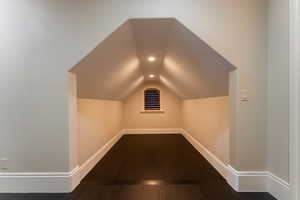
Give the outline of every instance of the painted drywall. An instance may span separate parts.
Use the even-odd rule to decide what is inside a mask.
[[[126,99],[124,100],[123,109],[123,122],[124,128],[128,129],[151,128],[181,128],[181,100],[174,94],[166,88],[161,84],[156,82],[146,83],[140,87]],[[161,102],[161,110],[165,112],[162,113],[141,113],[144,109],[144,90],[149,88],[156,88],[160,90]]]
[[[289,180],[289,2],[284,0],[273,0],[269,2],[269,19],[268,42],[268,121],[267,159],[268,170],[277,176],[288,182]]]
[[[248,90],[249,102],[238,105],[239,117],[237,123],[239,128],[234,141],[236,145],[233,167],[239,170],[256,170],[265,169],[266,129],[266,120],[267,112],[266,108],[267,76],[266,60],[267,12],[267,1],[257,0],[232,0],[222,1],[200,0],[168,0],[162,1],[158,0],[148,1],[139,0],[117,1],[92,0],[88,2],[81,0],[74,1],[68,0],[36,1],[37,0],[17,1],[3,0],[0,7],[1,41],[0,49],[1,53],[0,66],[0,74],[4,74],[0,81],[0,125],[0,147],[0,158],[8,158],[8,171],[17,171],[21,172],[34,171],[69,171],[73,168],[68,163],[69,158],[68,91],[67,71],[77,64],[82,58],[90,52],[113,31],[129,18],[143,18],[174,17],[237,67],[239,79],[238,83],[240,88]]]
[[[131,92],[146,80],[151,80],[148,75],[155,74],[157,79],[180,97],[184,99],[223,96],[228,95],[228,72],[236,68],[216,52],[201,39],[194,34],[174,18],[152,18],[150,19],[130,19],[120,26],[74,67],[70,71],[77,74],[78,84],[78,96],[81,98],[94,98],[99,99],[122,100],[126,98]],[[149,62],[147,58],[154,55],[155,61]],[[181,73],[181,77],[176,75]]]
[[[228,95],[223,97],[208,98],[198,99],[184,100],[182,103],[182,112],[183,128],[188,132],[203,145],[221,160],[225,163],[229,163],[229,99]]]
[[[132,33],[130,23],[127,21],[116,30],[107,38],[102,42],[90,53],[74,67],[71,71],[77,74],[78,90],[78,96],[81,98],[105,99],[116,100],[120,100],[126,97],[142,83],[144,79],[139,61],[136,54],[135,42]]]
[[[146,77],[150,73],[154,73],[159,74],[164,60],[168,45],[171,32],[175,31],[172,25],[175,23],[175,19],[171,18],[163,18],[155,19],[130,19],[129,22],[131,25],[133,36],[136,46],[136,52],[139,59],[141,63],[141,66],[143,73]],[[148,59],[149,56],[154,56],[156,60],[153,62],[149,62]]]
[[[122,128],[122,102],[118,101],[103,100],[89,99],[84,99],[80,98],[78,101],[78,110],[79,132],[79,164],[81,165],[87,160],[95,153],[106,143],[116,135]]]
[[[235,67],[218,54],[202,40],[176,20],[173,24],[172,32],[168,41],[168,47],[166,51],[165,58],[161,67],[160,80],[164,84],[183,99],[216,97],[219,96],[228,96],[229,92],[228,85],[229,71],[234,70]]]
[[[68,78],[69,88],[68,93],[69,91],[68,99],[69,127],[69,135],[68,133],[69,139],[69,152],[70,150],[69,159],[69,166],[73,168],[77,167],[78,162],[78,158],[79,150],[78,152],[79,143],[78,139],[79,139],[78,135],[79,133],[78,108],[77,86],[77,78],[75,74],[73,73],[68,73]]]

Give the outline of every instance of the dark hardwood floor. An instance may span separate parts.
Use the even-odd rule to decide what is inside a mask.
[[[267,193],[239,193],[235,192],[209,163],[193,147],[183,136],[178,134],[169,135],[165,135],[124,135],[118,142],[82,181],[76,190],[70,194],[4,194],[0,195],[0,199],[7,200],[77,200],[276,200]]]

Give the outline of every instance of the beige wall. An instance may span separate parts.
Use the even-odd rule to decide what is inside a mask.
[[[123,114],[123,118],[124,128],[130,129],[137,128],[181,128],[181,100],[177,96],[172,93],[165,87],[158,83],[145,83],[140,87],[124,101]],[[156,88],[160,90],[161,94],[161,108],[165,113],[140,113],[144,108],[144,90],[148,88]]]
[[[196,139],[220,159],[227,164],[229,160],[229,97],[217,97],[215,98],[196,99],[188,100],[184,100],[182,104],[182,110],[183,128],[187,131]]]
[[[79,164],[82,164],[88,159],[97,151],[107,142],[119,132],[122,128],[122,102],[118,101],[103,100],[85,99],[79,99],[78,102],[79,133]]]
[[[109,140],[119,132],[122,128],[131,129],[164,128],[183,128],[191,134],[196,139],[224,162],[228,164],[229,150],[229,135],[228,112],[229,101],[228,97],[221,97],[200,99],[182,100],[158,82],[145,83],[140,87],[123,102],[119,101],[88,99],[78,98],[79,143],[79,164],[81,165]],[[161,94],[161,108],[165,113],[141,113],[144,105],[144,90],[148,88],[156,88],[160,90]]]

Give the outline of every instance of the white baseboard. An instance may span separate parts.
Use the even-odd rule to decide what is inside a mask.
[[[110,140],[102,147],[81,166],[76,168],[69,172],[44,172],[40,173],[36,172],[32,173],[0,173],[0,193],[68,193],[73,191],[80,182],[87,174],[103,157],[120,138],[124,132],[120,131],[117,135]]]
[[[181,134],[182,130],[181,128],[149,128],[145,129],[123,129],[123,134]]]
[[[205,158],[227,181],[232,188],[239,192],[268,192],[270,193],[279,200],[288,200],[290,187],[288,183],[268,171],[238,171],[223,162],[218,158],[190,134],[182,128],[156,128],[154,129],[124,129],[122,130],[102,147],[82,165],[68,172],[18,173],[0,173],[0,193],[67,193],[73,191],[80,182],[124,134],[159,134],[163,133],[176,134],[182,134]]]
[[[289,200],[290,189],[289,191],[290,186],[287,182],[281,179],[270,172],[268,171],[238,171],[229,166],[231,176],[228,180],[229,184],[237,191],[242,192],[268,192],[273,195],[276,199],[281,200]]]
[[[73,177],[76,177],[79,171],[79,167],[77,167],[70,172],[52,172],[30,173],[0,173],[0,193],[64,193],[69,192],[73,189],[71,188]]]
[[[272,195],[279,200],[289,200],[289,189],[290,187],[288,183],[276,176],[270,172],[266,171],[238,171],[229,165],[226,164],[219,159],[211,152],[190,134],[182,128],[182,133],[189,142],[197,149],[216,170],[225,178],[230,186],[234,189],[239,192],[268,192]]]
[[[226,179],[227,179],[228,172],[228,168],[226,164],[219,159],[211,152],[196,140],[193,136],[183,129],[182,128],[181,132],[186,139],[202,154],[216,170]]]
[[[80,182],[95,166],[105,155],[117,142],[122,136],[123,135],[123,131],[122,129],[119,133],[110,140],[103,146],[94,154],[86,161],[79,167],[78,173],[79,173],[73,182],[72,189],[74,190]]]
[[[268,180],[267,191],[271,194],[276,198],[279,200],[290,200],[291,198],[290,193],[290,184],[283,180],[273,174],[269,172],[269,178]]]
[[[229,173],[227,179],[228,183],[237,191],[242,192],[265,192],[268,190],[266,189],[268,178],[268,172],[264,171],[238,171],[232,167],[228,165]]]

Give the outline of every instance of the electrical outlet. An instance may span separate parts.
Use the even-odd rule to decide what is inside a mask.
[[[3,170],[8,170],[7,165],[8,159],[6,158],[1,158],[0,161],[0,169]]]

